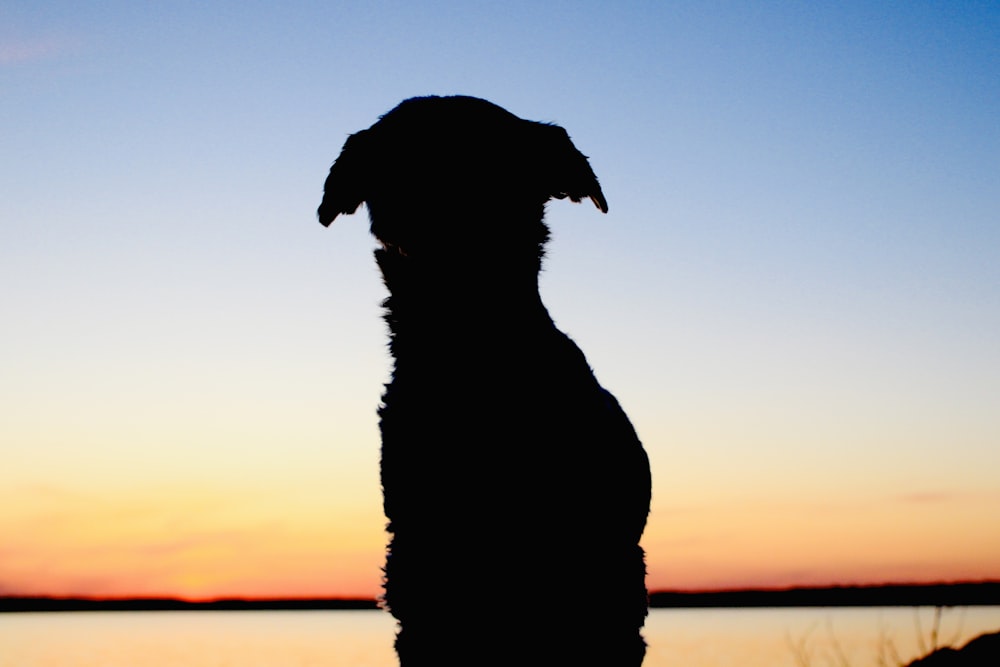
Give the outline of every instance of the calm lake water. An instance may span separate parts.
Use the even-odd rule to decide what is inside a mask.
[[[387,613],[376,611],[245,611],[239,612],[179,611],[171,612],[97,612],[0,614],[0,667],[391,667],[397,664],[391,646],[395,623]],[[849,665],[854,667],[879,666],[880,650],[890,666],[895,664],[892,654],[884,651],[891,644],[904,661],[919,654],[918,635],[927,639],[934,624],[934,608],[887,608],[848,608],[651,610],[645,633],[650,648],[643,667],[784,667]],[[1000,629],[1000,606],[944,609],[940,624],[940,641],[962,643],[979,633]]]

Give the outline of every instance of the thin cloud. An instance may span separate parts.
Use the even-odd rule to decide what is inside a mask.
[[[0,66],[11,66],[55,58],[67,51],[71,45],[68,40],[54,37],[31,39],[0,39]]]
[[[955,494],[942,492],[916,492],[897,496],[898,500],[905,503],[914,503],[923,504],[947,502],[956,499]]]

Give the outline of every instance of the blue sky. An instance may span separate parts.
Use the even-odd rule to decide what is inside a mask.
[[[381,543],[375,406],[389,366],[378,305],[383,296],[362,211],[324,230],[314,219],[325,174],[346,138],[410,95],[462,93],[484,97],[523,117],[564,125],[601,180],[611,212],[554,201],[547,212],[553,235],[541,288],[548,307],[632,417],[654,464],[654,511],[646,541],[654,583],[677,586],[806,583],[837,579],[1000,577],[1000,535],[975,536],[977,521],[1000,513],[1000,224],[1000,7],[995,3],[284,3],[35,3],[0,3],[0,301],[5,323],[0,334],[0,445],[9,464],[0,473],[0,490],[18,501],[0,514],[5,534],[36,525],[40,512],[73,518],[74,507],[111,508],[133,504],[140,493],[164,527],[158,535],[125,535],[124,542],[166,544],[187,529],[171,508],[177,497],[211,493],[256,508],[238,525],[265,540],[271,525],[309,532],[359,525],[376,585]],[[0,588],[16,587],[61,563],[47,542],[25,540],[0,567]],[[746,525],[800,561],[744,563],[732,555],[751,542]],[[233,519],[224,512],[199,538],[222,544]],[[47,586],[101,588],[82,572]],[[87,521],[113,523],[113,509],[93,510]],[[295,523],[304,506],[318,508],[314,524]],[[337,544],[316,546],[336,563]],[[907,536],[880,544],[901,525]]]

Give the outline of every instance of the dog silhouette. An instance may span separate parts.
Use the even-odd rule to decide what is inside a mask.
[[[330,170],[318,216],[324,226],[367,203],[372,232],[381,245],[374,253],[389,294],[384,304],[394,368],[380,407],[381,480],[390,541],[386,558],[383,601],[399,623],[395,646],[401,665],[640,665],[646,649],[640,631],[647,612],[644,554],[639,544],[649,510],[651,481],[647,456],[630,422],[614,397],[598,384],[581,350],[555,326],[541,299],[537,283],[549,231],[542,218],[549,199],[590,200],[604,213],[609,207],[589,163],[559,126],[524,120],[483,99],[455,96],[411,98],[384,115],[371,127],[351,135]]]

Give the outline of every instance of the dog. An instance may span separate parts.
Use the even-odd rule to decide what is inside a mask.
[[[540,298],[538,280],[549,230],[542,219],[549,199],[587,200],[606,213],[608,204],[588,161],[560,126],[525,120],[486,100],[464,96],[406,99],[367,129],[349,136],[329,173],[317,215],[323,226],[367,203],[373,237],[381,244],[374,254],[390,296],[383,303],[394,367],[379,410],[382,444],[380,468],[389,543],[384,570],[382,602],[399,622],[395,645],[401,666],[489,664],[520,665],[641,665],[646,648],[640,632],[647,612],[644,553],[639,543],[649,512],[651,479],[647,457],[631,423],[615,398],[597,382],[581,350],[555,326]]]

